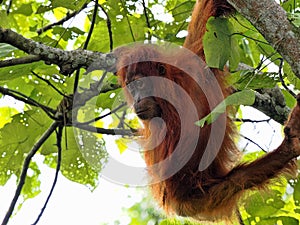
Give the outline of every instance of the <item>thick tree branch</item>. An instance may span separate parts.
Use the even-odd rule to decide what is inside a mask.
[[[254,104],[251,106],[262,112],[274,120],[281,124],[285,124],[284,123],[287,119],[290,112],[290,109],[285,103],[284,97],[281,91],[277,86],[276,88],[270,89],[263,89],[259,90],[256,92],[256,96]]]
[[[106,54],[85,50],[79,49],[71,51],[65,51],[61,49],[51,47],[34,41],[26,38],[18,34],[13,31],[8,29],[0,28],[0,42],[10,44],[15,47],[29,54],[33,55],[38,56],[44,61],[49,64],[57,64],[60,68],[60,72],[65,75],[69,75],[79,68],[83,68],[88,69],[92,64],[93,68],[102,69],[110,71],[114,70],[116,59],[112,53]]]
[[[300,78],[300,33],[289,21],[287,17],[286,13],[282,7],[273,0],[228,0],[229,3],[239,12],[253,24],[256,28],[274,48],[276,50],[281,54],[284,59],[288,62],[296,76]]]

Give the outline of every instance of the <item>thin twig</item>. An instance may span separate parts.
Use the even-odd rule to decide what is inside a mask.
[[[266,44],[267,45],[271,45],[267,42],[261,41],[257,39],[253,38],[242,33],[236,32],[238,33],[232,33],[231,36],[235,35],[239,35],[247,38],[259,43]]]
[[[134,128],[132,128],[129,124],[124,121],[122,117],[125,117],[123,116],[127,113],[124,111],[123,115],[122,116],[121,118],[118,114],[115,114],[116,117],[120,120],[120,124],[118,125],[118,129],[120,126],[122,122],[123,128],[125,124],[129,129],[135,133],[137,133],[138,130]]]
[[[35,143],[33,147],[26,157],[24,161],[18,185],[8,210],[2,222],[2,225],[7,225],[8,222],[13,212],[18,199],[21,193],[23,187],[25,183],[27,172],[28,171],[31,160],[33,157],[35,155],[42,145],[56,129],[56,128],[60,126],[61,122],[57,121],[56,121],[51,124],[51,125],[40,138],[37,143]]]
[[[249,138],[241,134],[239,135],[248,141],[255,145],[259,148],[264,152],[267,152],[265,149],[260,146],[260,145]]]
[[[6,88],[0,86],[0,93],[4,94],[2,95],[7,95],[12,97],[17,100],[21,101],[25,103],[36,107],[40,107],[50,118],[55,120],[54,114],[56,113],[56,110],[53,109],[49,107],[39,103],[25,95],[24,94],[17,91]]]
[[[27,64],[39,61],[41,60],[40,56],[32,55],[28,56],[26,56],[24,57],[11,59],[5,60],[0,60],[0,68],[11,66],[23,64]]]
[[[109,36],[110,46],[110,52],[112,52],[113,48],[113,38],[112,31],[111,22],[110,18],[108,14],[104,8],[101,4],[97,3],[99,7],[100,7],[102,11],[106,16],[106,22]]]
[[[149,34],[148,40],[151,40],[151,34],[150,29],[151,31],[151,26],[148,15],[147,10],[146,3],[145,5],[145,0],[142,0],[143,11],[146,19],[146,23],[148,30],[149,28],[148,32],[148,36]]]
[[[190,1],[185,1],[173,7],[173,8],[167,11],[170,13],[175,10],[188,3],[190,3]]]
[[[72,18],[73,17],[74,17],[78,14],[84,9],[86,8],[88,4],[86,3],[77,11],[75,11],[71,13],[67,13],[67,15],[65,17],[58,21],[54,23],[48,25],[44,27],[37,30],[38,35],[39,35],[44,32],[48,30],[53,28],[54,26],[61,25],[65,22]]]
[[[84,44],[83,49],[86,50],[90,41],[92,34],[94,30],[96,19],[96,18],[98,11],[98,6],[96,1],[94,8],[91,24],[86,40]],[[80,73],[80,69],[77,69],[75,77],[74,84],[73,93],[75,93],[77,89],[79,80]]]
[[[7,7],[6,14],[9,15],[12,4],[12,1],[14,0],[9,0],[8,6]]]
[[[45,82],[46,83],[58,93],[64,97],[68,97],[63,93],[49,81],[50,80],[45,79],[37,74],[33,71],[31,71],[33,75],[34,75],[38,78]]]
[[[77,128],[91,132],[95,133],[111,135],[115,135],[130,136],[135,136],[137,131],[134,129],[108,129],[96,127],[79,123],[78,122],[76,123],[73,122],[72,125]]]
[[[248,27],[242,23],[239,19],[236,18],[236,16],[233,16],[233,18],[235,21],[236,22],[241,26],[244,28],[246,28],[246,29],[254,32],[258,32],[258,31],[249,27]]]
[[[73,102],[73,107],[76,108],[85,105],[87,101],[96,96],[97,96],[104,91],[101,87],[105,77],[106,77],[107,73],[108,72],[105,72],[100,79],[100,80],[94,83],[91,83],[89,89],[83,89],[85,90],[81,93],[76,92],[76,93],[74,96],[75,102]],[[101,88],[101,93],[100,91]]]
[[[93,122],[95,122],[104,118],[116,112],[122,108],[126,105],[128,104],[125,103],[124,103],[120,104],[120,105],[109,112],[103,115],[90,120],[82,123],[80,124],[89,124]]]
[[[269,122],[270,122],[271,118],[262,120],[258,120],[246,119],[235,118],[234,121],[239,122],[247,123],[246,122],[254,123]]]
[[[136,41],[134,36],[131,24],[127,14],[125,11],[126,8],[124,3],[123,0],[120,0],[121,3],[124,9],[125,15],[125,19],[126,17],[127,22],[131,35],[131,36],[133,40],[134,43]]]
[[[62,134],[63,126],[59,126],[58,129],[57,133],[56,131],[57,142],[58,154],[57,159],[57,163],[55,175],[53,183],[48,196],[42,209],[36,220],[32,225],[37,225],[44,212],[50,199],[52,195],[57,182],[60,169],[62,157],[62,150],[61,146],[62,138]]]

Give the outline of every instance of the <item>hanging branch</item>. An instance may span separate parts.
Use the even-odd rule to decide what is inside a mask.
[[[145,5],[145,0],[142,0],[143,11],[146,19],[146,23],[148,30],[149,28],[148,32],[148,36],[149,34],[148,40],[152,41],[151,40],[151,34],[150,29],[151,31],[151,26],[148,15],[147,10],[146,3]]]
[[[87,7],[88,4],[86,2],[80,9],[71,13],[68,12],[66,16],[60,20],[54,23],[47,25],[44,27],[37,30],[38,35],[42,34],[42,33],[47,31],[47,30],[51,29],[55,26],[61,25],[65,22],[74,17]]]
[[[241,134],[240,135],[240,136],[251,143],[255,145],[261,150],[266,153],[268,152],[260,146],[260,145],[249,138]]]
[[[59,126],[58,129],[57,133],[56,131],[57,147],[58,151],[57,162],[56,170],[54,180],[48,196],[44,205],[41,211],[36,220],[32,225],[37,225],[44,212],[51,197],[57,182],[60,169],[62,157],[62,147],[61,149],[62,136],[63,126]]]
[[[86,50],[88,46],[89,42],[91,38],[92,34],[93,33],[96,20],[96,17],[98,12],[98,8],[97,3],[95,3],[94,8],[91,24],[86,40],[84,44],[83,49]],[[76,92],[78,85],[80,73],[80,68],[78,68],[76,72],[74,83],[73,92],[74,93]]]
[[[296,100],[296,95],[293,91],[288,88],[284,81],[282,74],[283,62],[284,62],[282,58],[277,59],[280,60],[279,70],[278,74],[279,72],[279,77],[282,85]]]
[[[9,0],[8,5],[6,10],[6,14],[9,15],[12,4],[13,0]]]
[[[127,21],[128,26],[131,34],[131,36],[133,40],[134,43],[136,41],[133,33],[132,27],[130,21],[126,12],[125,13],[125,17]],[[123,0],[120,0],[121,3],[124,9],[124,12],[126,8],[124,3]]]
[[[56,129],[57,128],[61,125],[61,122],[57,121],[56,121],[51,124],[51,125],[46,131],[40,138],[37,143],[35,143],[33,147],[26,157],[24,161],[18,185],[8,210],[3,220],[2,225],[7,225],[8,222],[13,212],[18,199],[21,193],[23,187],[25,183],[27,173],[31,160],[33,157],[37,152],[42,145]]]
[[[109,36],[110,46],[110,52],[112,52],[113,48],[113,36],[112,31],[111,22],[110,18],[108,14],[104,8],[101,4],[97,3],[97,5],[101,8],[102,12],[106,15],[106,22]]]

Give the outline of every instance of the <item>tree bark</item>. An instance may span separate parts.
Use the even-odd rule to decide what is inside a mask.
[[[228,0],[229,3],[240,13],[253,24],[256,29],[260,32],[276,51],[278,51],[291,67],[296,76],[300,79],[300,33],[299,28],[296,28],[288,19],[285,10],[278,4],[273,0]]]

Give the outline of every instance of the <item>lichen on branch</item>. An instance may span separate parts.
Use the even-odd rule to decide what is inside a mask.
[[[0,42],[9,44],[31,55],[39,56],[41,60],[45,61],[45,63],[58,65],[60,69],[60,73],[64,75],[69,75],[79,68],[83,68],[87,69],[91,66],[94,68],[101,69],[109,71],[113,71],[115,66],[116,59],[112,53],[104,54],[105,53],[96,52],[80,49],[70,51],[66,51],[58,48],[51,47],[41,43],[26,38],[9,29],[0,28]]]

